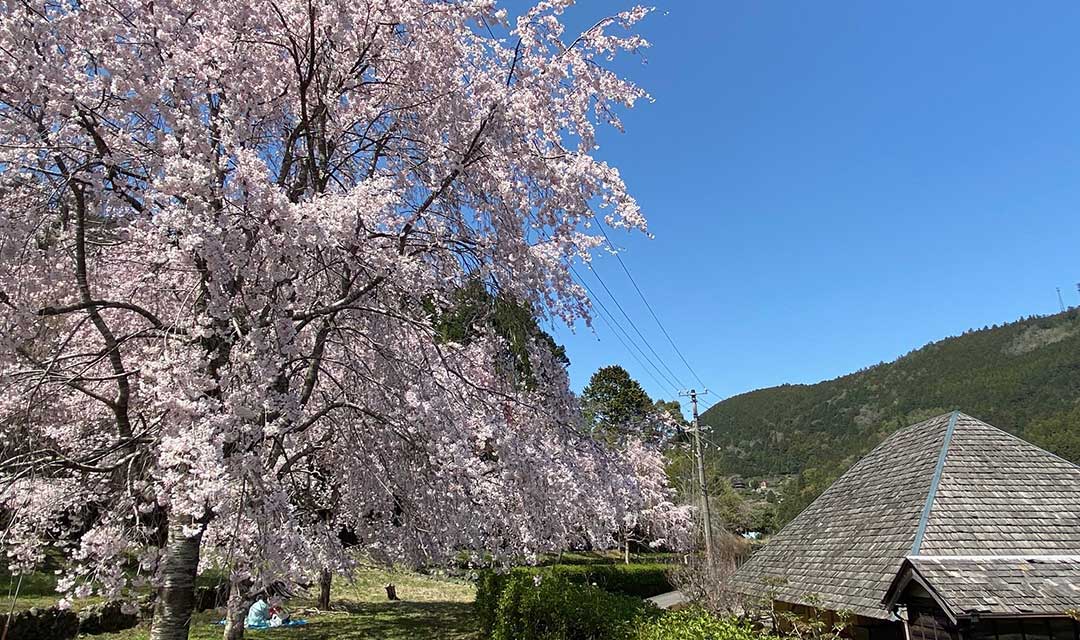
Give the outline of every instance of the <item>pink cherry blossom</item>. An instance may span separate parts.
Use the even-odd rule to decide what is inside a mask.
[[[569,38],[559,17],[572,2],[542,2],[512,23],[492,0],[358,2],[269,0],[204,3],[85,0],[77,3],[0,2],[0,513],[5,514],[2,544],[13,570],[32,570],[50,545],[63,549],[72,561],[61,582],[69,595],[123,595],[148,585],[159,588],[154,639],[186,637],[192,571],[223,566],[235,582],[308,581],[324,566],[347,572],[354,557],[345,539],[371,558],[414,563],[442,562],[463,552],[525,557],[584,542],[604,546],[627,523],[675,536],[687,515],[672,503],[660,455],[637,443],[618,453],[584,437],[564,367],[540,339],[527,346],[536,384],[524,385],[507,368],[508,343],[483,322],[466,344],[440,339],[430,311],[451,305],[454,293],[472,280],[545,316],[571,322],[588,314],[588,301],[568,269],[602,244],[586,231],[595,213],[613,226],[645,232],[645,220],[615,168],[594,157],[598,122],[620,127],[618,112],[647,96],[604,66],[610,56],[648,46],[631,28],[648,12],[633,8]]]

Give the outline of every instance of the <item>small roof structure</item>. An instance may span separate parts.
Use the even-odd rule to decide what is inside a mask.
[[[1068,611],[1080,609],[1080,555],[1063,556],[914,556],[908,557],[885,597],[887,606],[894,605],[912,581],[923,587],[954,624],[958,619],[976,616],[997,617],[1012,616],[1056,616]]]
[[[744,594],[886,620],[894,619],[888,598],[903,569],[930,583],[957,612],[972,604],[970,597],[991,608],[984,600],[1019,603],[1008,595],[1011,572],[1018,571],[1016,557],[1080,556],[1080,467],[984,422],[958,412],[938,416],[896,432],[847,471],[734,574],[733,587]],[[1057,598],[1066,591],[1030,587],[1022,605],[1061,612]],[[1061,581],[1060,570],[1076,578],[1077,563],[1065,562],[1028,563],[1026,571],[1047,570],[1047,580]],[[1080,593],[1071,600],[1080,607]]]

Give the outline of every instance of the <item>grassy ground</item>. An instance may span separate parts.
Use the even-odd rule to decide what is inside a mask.
[[[417,638],[437,638],[449,640],[476,640],[476,630],[472,607],[474,592],[472,585],[464,582],[433,578],[415,574],[366,569],[358,572],[354,580],[335,579],[330,612],[319,612],[313,609],[314,602],[311,598],[300,597],[289,602],[288,606],[294,618],[305,618],[309,624],[295,628],[248,631],[245,637],[272,640],[283,640],[294,638],[300,640],[363,639],[403,640]],[[215,640],[222,637],[223,627],[213,624],[223,617],[221,612],[208,611],[194,616],[190,636],[192,640]],[[147,640],[148,628],[138,627],[123,632],[85,637],[103,640]],[[56,595],[35,593],[20,597],[18,609],[34,606],[50,606],[56,602]],[[388,602],[383,587],[388,582],[395,583],[400,601]],[[36,580],[34,592],[50,581],[47,575]]]
[[[47,573],[37,573],[23,576],[20,584],[19,578],[12,578],[4,573],[2,577],[2,598],[0,598],[0,610],[5,614],[11,609],[13,596],[18,592],[18,596],[14,603],[14,610],[18,611],[35,607],[48,607],[54,605],[59,598],[55,591],[56,578],[52,575]]]

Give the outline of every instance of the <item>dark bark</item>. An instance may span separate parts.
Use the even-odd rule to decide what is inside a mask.
[[[195,580],[199,559],[202,534],[205,525],[199,524],[199,532],[193,536],[185,535],[184,528],[191,525],[191,521],[179,521],[170,515],[168,538],[164,552],[162,583],[158,591],[150,634],[150,640],[187,640],[195,601]]]
[[[233,581],[231,585],[228,600],[223,640],[241,640],[244,636],[244,625],[248,603],[247,590],[244,583]]]
[[[330,606],[332,578],[333,574],[329,568],[322,568],[320,575],[320,593],[318,601],[318,608],[324,611],[329,610]]]

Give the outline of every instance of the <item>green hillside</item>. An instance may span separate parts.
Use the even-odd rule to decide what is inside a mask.
[[[811,385],[787,385],[754,391],[722,401],[703,414],[701,420],[710,427],[707,437],[720,448],[711,450],[710,466],[715,474],[766,477],[794,474],[787,485],[779,516],[783,522],[791,518],[851,464],[897,428],[956,408],[1021,436],[1068,459],[1080,462],[1080,310],[1074,309],[1058,315],[1028,318],[1009,324],[976,330],[925,346],[890,363],[881,364],[835,379]]]

